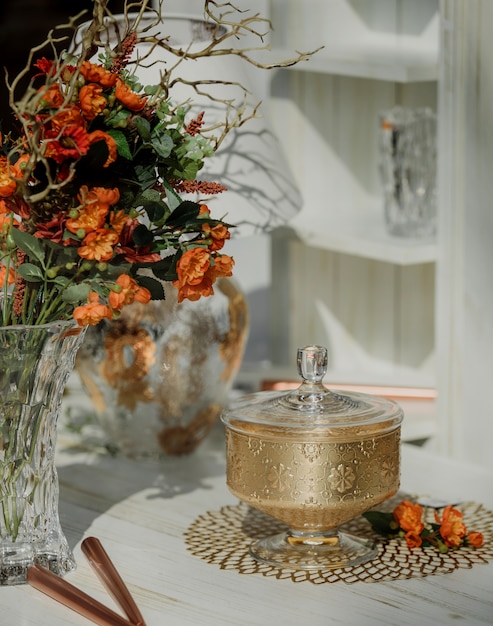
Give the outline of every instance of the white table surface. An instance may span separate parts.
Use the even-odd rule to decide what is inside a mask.
[[[77,445],[77,438],[60,435],[57,459],[60,484],[60,515],[62,524],[79,566],[66,579],[117,611],[116,606],[101,585],[80,550],[81,539],[92,535],[100,539],[135,598],[148,626],[264,626],[305,624],[312,626],[390,626],[460,624],[467,626],[493,624],[493,562],[448,574],[390,582],[346,584],[342,582],[317,585],[222,570],[187,552],[183,534],[199,515],[238,502],[229,494],[225,482],[224,434],[220,423],[193,456],[157,461],[134,461],[114,457]],[[401,486],[405,492],[461,500],[473,500],[493,509],[493,484],[488,474],[433,457],[425,450],[404,443]],[[0,626],[83,626],[91,622],[27,585],[0,588]]]

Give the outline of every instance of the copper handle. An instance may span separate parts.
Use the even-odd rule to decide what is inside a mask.
[[[27,580],[30,585],[85,617],[102,626],[133,626],[130,622],[96,600],[69,583],[49,570],[38,565],[32,565],[27,572]]]
[[[88,560],[91,566],[105,587],[127,616],[131,623],[135,626],[145,626],[144,620],[134,600],[125,584],[101,543],[96,537],[89,537],[84,539],[81,545],[82,551]]]

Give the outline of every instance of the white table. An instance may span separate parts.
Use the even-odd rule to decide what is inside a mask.
[[[493,624],[493,563],[457,570],[450,574],[391,582],[346,584],[342,582],[318,585],[221,570],[186,551],[183,534],[199,515],[236,502],[225,486],[224,440],[222,427],[219,423],[213,433],[194,455],[184,458],[139,462],[109,456],[77,445],[77,438],[59,437],[58,462],[61,494],[60,511],[62,525],[76,557],[78,569],[66,577],[70,582],[116,610],[116,606],[104,590],[80,551],[81,539],[91,535],[99,537],[132,592],[149,626],[262,626],[306,624],[312,626],[399,626],[464,624],[468,626]],[[493,492],[491,475],[434,458],[423,449],[403,444],[402,488],[407,492],[425,494],[458,500],[474,500],[493,509]],[[0,588],[0,625],[5,626],[84,626],[92,622],[26,585]]]

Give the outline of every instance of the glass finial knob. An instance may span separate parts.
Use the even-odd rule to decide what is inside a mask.
[[[326,374],[328,360],[327,349],[321,346],[311,345],[298,349],[297,358],[298,372],[305,382],[314,383],[320,383]]]

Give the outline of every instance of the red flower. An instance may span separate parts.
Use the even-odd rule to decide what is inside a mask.
[[[47,137],[45,155],[46,157],[51,158],[57,163],[61,163],[67,159],[77,159],[87,153],[89,148],[89,140],[87,132],[82,126],[67,126],[58,132],[54,130],[49,131],[44,135]],[[51,137],[54,139],[49,139]]]
[[[66,246],[76,243],[80,243],[72,239],[68,239],[64,240],[63,235],[64,237],[66,217],[61,211],[46,222],[40,222],[36,224],[36,229],[34,236],[40,239],[45,239],[59,244],[62,243]]]
[[[35,67],[41,70],[41,73],[34,76],[35,77],[42,75],[49,75],[54,73],[54,67],[55,65],[53,61],[45,58],[47,57],[43,57],[34,62],[34,67]]]

